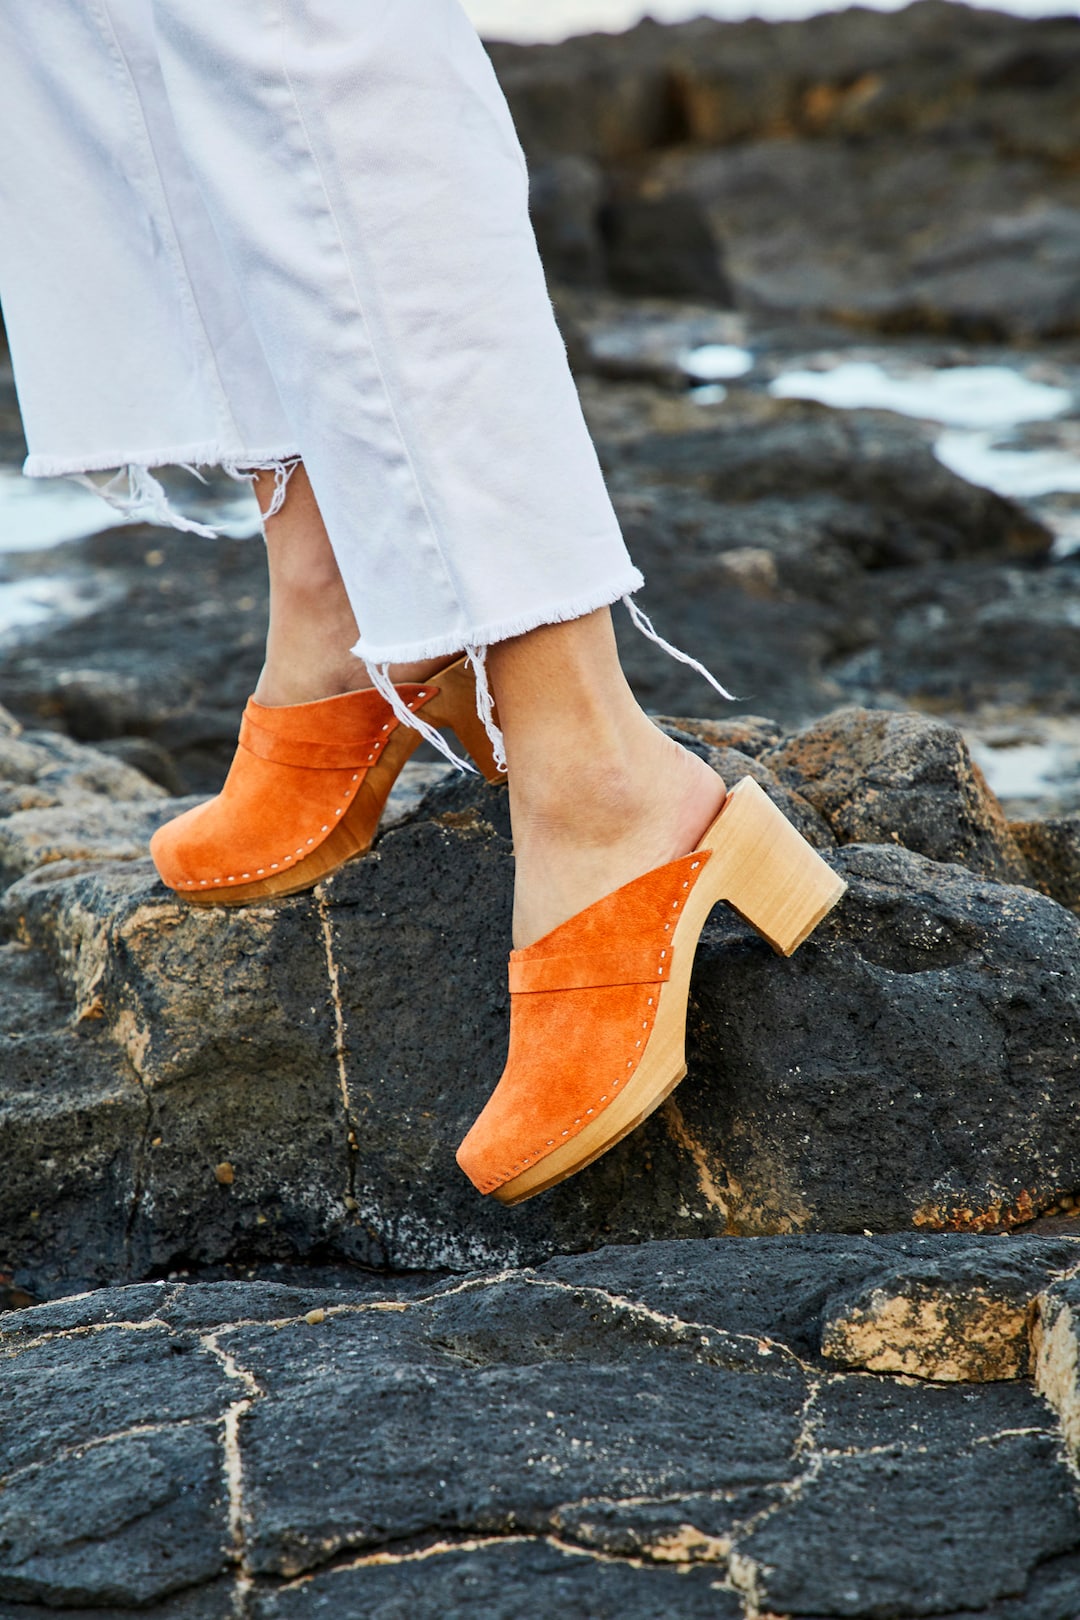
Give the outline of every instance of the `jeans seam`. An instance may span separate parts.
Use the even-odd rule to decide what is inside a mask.
[[[212,342],[203,319],[185,259],[136,81],[116,33],[106,0],[98,0],[97,10],[115,59],[128,86],[128,102],[131,109],[138,139],[136,143],[149,157],[149,174],[167,226],[166,239],[169,262],[177,284],[180,301],[190,327],[199,335],[204,366],[211,379],[221,428],[240,441],[241,437],[217,363]]]
[[[317,178],[322,199],[331,222],[348,278],[356,312],[362,325],[392,425],[400,446],[436,552],[458,613],[462,616],[462,598],[443,546],[440,533],[419,476],[413,452],[400,420],[356,280],[339,221],[335,212],[323,171],[312,140],[296,88],[285,58],[285,30],[282,0],[277,5],[281,73],[296,114],[303,139]]]

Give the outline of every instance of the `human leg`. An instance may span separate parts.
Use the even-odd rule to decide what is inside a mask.
[[[253,696],[262,704],[272,706],[303,704],[364,688],[371,684],[365,665],[350,652],[358,634],[355,616],[305,468],[300,463],[289,476],[287,498],[264,521],[270,592],[266,658]],[[391,666],[391,680],[398,684],[424,682],[448,662],[443,658]],[[253,486],[262,511],[270,514],[276,490],[273,472],[256,472]]]

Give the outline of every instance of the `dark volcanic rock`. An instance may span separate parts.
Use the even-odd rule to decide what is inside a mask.
[[[1073,910],[1080,910],[1080,816],[1070,816],[1011,823],[1010,830],[1027,864],[1033,885]]]
[[[542,48],[495,44],[490,49],[528,150],[586,150],[612,160],[678,143],[720,147],[752,138],[797,133],[814,141],[836,135],[907,136],[981,127],[1006,149],[1061,159],[1080,145],[1077,87],[1080,76],[1080,32],[1073,17],[1022,20],[993,12],[955,11],[942,3],[920,3],[897,16],[857,10],[782,24],[695,22],[663,28],[650,21],[615,38],[597,34]]]
[[[722,306],[732,302],[731,288],[724,268],[722,246],[704,210],[692,195],[672,191],[661,197],[616,196],[610,199],[599,214],[599,230],[605,252],[607,279],[614,289],[632,295],[658,294],[669,297],[710,300]]]
[[[600,209],[605,190],[604,179],[598,167],[584,157],[569,155],[530,167],[529,213],[548,275],[563,283],[590,286],[602,282],[604,275],[604,252],[599,229]]]
[[[915,714],[852,708],[835,713],[764,753],[760,761],[791,785],[821,813],[840,844],[892,842],[940,861],[961,863],[973,871],[1006,882],[1028,882],[1028,868],[998,805],[956,728]]]
[[[219,1332],[221,1347],[252,1374],[270,1399],[257,1405],[245,1427],[249,1462],[246,1499],[255,1527],[248,1559],[258,1574],[299,1574],[349,1546],[357,1550],[427,1533],[500,1533],[514,1526],[534,1534],[562,1530],[568,1502],[647,1496],[681,1498],[707,1494],[717,1481],[747,1496],[789,1477],[808,1380],[792,1359],[700,1323],[662,1322],[598,1291],[512,1278],[437,1298],[428,1306],[333,1316],[314,1326],[258,1327]],[[304,1393],[322,1384],[330,1358],[336,1365],[339,1403],[354,1421],[323,1437],[313,1456]],[[401,1404],[407,1401],[414,1448],[408,1468],[401,1466]],[[475,1400],[481,1389],[488,1422],[476,1425]],[[730,1525],[736,1515],[721,1508],[716,1516]]]
[[[735,750],[750,758],[756,758],[781,740],[782,730],[775,721],[756,716],[741,716],[729,721],[688,718],[660,717],[658,723],[682,734],[694,737],[717,749],[725,748]]]
[[[168,755],[158,762],[158,774],[172,770],[171,787],[186,793],[217,791],[233,754],[242,709],[255,684],[263,657],[267,595],[265,553],[261,540],[208,540],[189,534],[138,526],[109,531],[50,551],[35,563],[60,571],[76,562],[108,576],[115,586],[102,608],[0,654],[0,688],[9,707],[27,724],[54,726],[87,743],[133,736],[148,739]]]
[[[122,1320],[85,1337],[81,1355],[64,1335],[27,1338],[4,1355],[5,1408],[0,1427],[6,1482],[0,1509],[0,1597],[51,1606],[112,1603],[120,1607],[144,1606],[180,1588],[207,1581],[226,1570],[227,1507],[223,1485],[218,1424],[234,1393],[221,1360],[190,1335],[185,1340],[159,1325],[130,1328]]]
[[[747,775],[759,783],[808,842],[818,849],[834,848],[837,841],[827,821],[805,797],[781,780],[768,765],[735,747],[706,743],[696,729],[687,733],[682,732],[675,726],[668,724],[663,728],[684,746],[703,757],[721,777],[729,792]]]
[[[718,913],[706,931],[695,977],[695,1073],[724,1072],[721,1088],[683,1086],[674,1102],[733,1225],[739,1230],[979,1227],[1028,1219],[1079,1178],[1072,1154],[1080,1138],[1071,1090],[1079,1050],[1073,966],[1080,941],[1071,914],[1025,889],[1004,887],[897,848],[854,845],[832,857],[851,885],[837,916],[777,976],[761,971],[758,945]],[[1048,1081],[1057,1098],[1038,1148],[1029,1132],[1038,1090]],[[1007,1139],[1017,1148],[998,1157]]]
[[[874,615],[879,628],[853,657],[833,662],[828,670],[835,683],[855,701],[876,704],[885,693],[899,706],[913,704],[927,709],[976,714],[980,707],[1053,715],[1075,713],[1080,689],[1080,622],[1076,609],[1078,570],[1069,560],[1051,567],[1018,568],[975,561],[961,565],[928,564],[925,568],[877,573],[873,579]]]
[[[634,384],[623,423],[611,402],[623,393],[596,384],[585,399],[629,546],[647,578],[641,601],[667,639],[703,660],[749,713],[775,713],[789,727],[850,699],[966,709],[974,702],[1024,704],[1068,712],[1075,706],[1080,647],[1071,579],[1066,564],[1046,566],[1052,535],[1016,504],[965,482],[937,462],[925,427],[884,413],[836,411],[804,403],[735,396],[712,421],[698,414],[693,432],[679,425],[656,431],[656,397]],[[617,617],[620,652],[634,687],[647,706],[667,714],[696,710],[726,718],[722,701]]]
[[[995,1437],[994,1451],[1001,1473],[989,1477],[974,1447],[955,1451],[944,1474],[938,1458],[909,1454],[824,1458],[812,1491],[782,1505],[746,1544],[754,1580],[778,1612],[844,1615],[937,1615],[956,1607],[959,1596],[975,1611],[1022,1589],[1036,1565],[1075,1546],[1075,1504],[1064,1501],[1052,1478],[1058,1452],[1055,1436],[1047,1433]],[[935,1543],[935,1557],[926,1561],[920,1552],[945,1522],[949,1525],[948,1544]],[[1032,1483],[1017,1502],[1012,1485],[1021,1478]],[[993,1543],[993,1563],[984,1555]]]
[[[1049,899],[888,844],[835,847],[828,827],[806,799],[825,778],[818,753],[792,744],[782,783],[761,759],[695,742],[728,776],[757,775],[850,882],[846,900],[791,961],[778,960],[742,922],[720,909],[706,929],[694,974],[687,1083],[644,1128],[580,1176],[516,1211],[479,1199],[453,1163],[453,1151],[499,1074],[506,1042],[505,960],[512,870],[505,794],[454,780],[312,895],[235,910],[189,908],[159,887],[146,861],[44,865],[7,892],[8,982],[42,1007],[41,1051],[64,1053],[61,1065],[44,1067],[23,1040],[4,1102],[20,1169],[4,1186],[1,1266],[21,1285],[52,1294],[66,1278],[134,1276],[181,1263],[328,1252],[372,1266],[464,1267],[490,1261],[528,1261],[605,1242],[738,1231],[976,1228],[1027,1220],[1080,1189],[1076,1006],[1072,988],[1080,921]],[[984,844],[965,852],[981,862],[992,846],[991,801],[970,800],[971,779],[956,768],[939,781],[937,815],[907,816],[903,771],[893,773],[894,802],[871,828],[882,839],[969,825],[971,804],[982,805]],[[836,782],[846,782],[840,747],[825,751]],[[841,826],[844,794],[821,805]],[[34,1145],[43,1138],[56,1144],[46,1163]]]
[[[46,940],[75,1020],[115,1042],[114,1068],[138,1103],[137,1128],[128,1127],[125,1196],[106,1213],[124,1235],[130,1266],[139,1275],[180,1255],[211,1261],[253,1245],[262,1254],[309,1252],[345,1218],[349,1161],[320,914],[314,905],[198,911],[166,897],[144,860],[56,878],[71,905],[56,907],[50,867],[14,888],[18,932]],[[5,1210],[4,1239],[17,1250],[28,1244],[41,1255],[48,1273],[97,1264],[99,1277],[117,1275],[115,1260],[105,1269],[89,1244],[74,1262],[67,1241],[58,1253],[27,1221],[25,1206],[21,1218]],[[25,1165],[26,1197],[52,1222],[51,1176],[38,1155]],[[99,1198],[78,1154],[68,1166],[68,1179],[85,1182],[84,1196]],[[63,1131],[70,1104],[61,1101],[51,1132]],[[102,1126],[114,1131],[111,1099],[104,1098]],[[224,1183],[217,1171],[232,1165],[233,1181]]]
[[[642,433],[608,449],[616,490],[622,470],[637,468],[645,485],[667,484],[704,494],[747,517],[746,507],[779,500],[800,503],[812,529],[802,537],[779,532],[772,546],[784,583],[796,583],[795,566],[818,567],[831,556],[866,570],[982,557],[1046,557],[1052,542],[1048,531],[1013,502],[963,480],[937,460],[922,426],[886,412],[840,410],[810,402],[762,399],[749,401],[711,429],[661,435]]]
[[[1080,258],[1080,182],[1035,158],[1003,154],[977,131],[940,144],[936,141],[763,139],[708,153],[678,152],[650,166],[648,181],[652,195],[692,197],[724,244],[735,303],[744,309],[790,318],[825,316],[889,332],[945,331],[976,339],[1051,337],[1080,331],[1076,271]]]
[[[301,1586],[256,1595],[254,1620],[306,1620],[317,1615],[369,1614],[381,1617],[483,1615],[485,1620],[516,1620],[534,1605],[568,1620],[647,1620],[678,1615],[680,1620],[740,1620],[744,1610],[737,1593],[724,1589],[714,1568],[635,1566],[583,1555],[580,1550],[533,1538],[514,1539],[513,1535],[475,1542],[465,1549],[443,1544],[429,1556],[344,1568],[316,1576]]]
[[[1079,1592],[1080,1518],[1055,1416],[1024,1381],[959,1386],[827,1370],[811,1344],[833,1301],[861,1279],[937,1266],[941,1285],[1020,1266],[1045,1311],[1060,1291],[1054,1271],[1076,1265],[1077,1243],[908,1237],[723,1240],[616,1249],[408,1294],[366,1285],[319,1294],[257,1283],[141,1285],[7,1314],[0,1335],[9,1400],[0,1419],[7,1482],[0,1509],[0,1615],[147,1613],[174,1620],[242,1612],[268,1620],[327,1615],[519,1615],[525,1606],[579,1620],[611,1617],[795,1615],[1040,1617]]]

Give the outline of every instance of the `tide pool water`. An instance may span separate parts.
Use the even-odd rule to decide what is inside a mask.
[[[731,344],[709,343],[685,350],[678,357],[678,363],[687,376],[696,382],[704,383],[741,377],[753,368],[754,361],[752,353],[743,347]]]
[[[773,396],[814,400],[838,408],[877,408],[934,421],[949,427],[982,430],[1056,418],[1068,411],[1075,401],[1071,389],[1034,381],[1012,367],[997,365],[957,366],[937,369],[924,366],[906,366],[901,370],[888,370],[874,361],[843,361],[822,369],[797,369],[782,373],[769,386]]]
[[[0,468],[0,554],[44,549],[112,528],[144,520],[138,510],[127,518],[98,495],[72,479],[27,479],[16,468]],[[206,490],[196,484],[186,492],[170,489],[178,509],[211,525],[227,538],[242,538],[259,533],[260,519],[254,496],[245,485],[233,485],[224,494]]]
[[[1031,501],[1051,496],[1080,496],[1080,459],[1069,444],[1028,445],[1012,436],[1026,424],[1052,422],[1080,410],[1080,392],[1033,378],[1019,369],[999,364],[935,368],[901,362],[889,368],[870,360],[826,362],[819,357],[813,365],[783,371],[768,387],[775,397],[812,400],[839,409],[885,409],[942,425],[933,445],[937,458],[956,475],[1001,495]],[[1065,509],[1041,513],[1056,534],[1055,554],[1069,555],[1080,547],[1075,512]]]

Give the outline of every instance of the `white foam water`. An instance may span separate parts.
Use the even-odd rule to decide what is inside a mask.
[[[22,552],[44,549],[140,520],[128,519],[87,488],[67,478],[26,478],[14,468],[0,468],[0,553]],[[241,484],[209,499],[197,484],[188,501],[177,495],[178,506],[215,527],[226,538],[244,538],[259,533],[260,523],[257,504],[249,488]]]
[[[107,591],[89,580],[75,576],[49,576],[0,583],[0,638],[29,629],[39,629],[51,622],[71,622],[94,611],[106,597]]]
[[[877,408],[936,422],[949,427],[972,429],[1007,428],[1020,423],[1052,419],[1067,412],[1074,402],[1071,390],[1032,380],[1010,366],[980,365],[934,368],[918,365],[890,371],[875,361],[846,360],[825,369],[795,369],[780,374],[768,387],[775,397],[814,400],[836,408]]]
[[[750,351],[738,345],[719,343],[706,343],[683,351],[676,357],[681,370],[696,383],[709,383],[733,379],[743,376],[753,368],[754,358]]]
[[[935,442],[935,454],[944,465],[968,481],[990,489],[1004,496],[1033,499],[1053,494],[1080,493],[1080,459],[1066,451],[1055,449],[1029,449],[999,444],[993,433],[973,433],[951,430],[941,434]]]
[[[1068,387],[1046,383],[1009,366],[994,364],[935,368],[899,363],[889,369],[871,360],[841,360],[831,365],[821,356],[815,365],[783,371],[770,385],[770,393],[779,398],[810,399],[839,409],[882,408],[942,425],[932,447],[939,461],[960,478],[1021,502],[1080,495],[1080,458],[1066,445],[1027,445],[1009,438],[1021,424],[1054,421],[1076,410],[1080,396]],[[1080,550],[1080,516],[1065,502],[1039,511],[1055,534],[1054,555],[1060,559]]]

